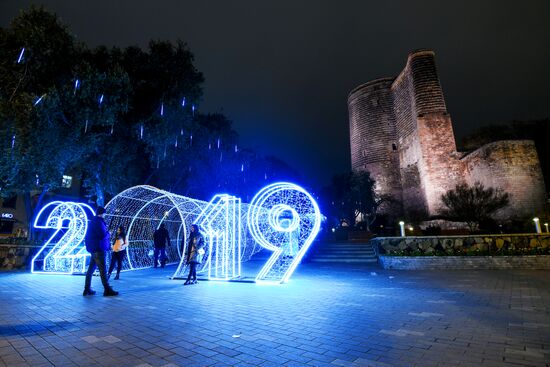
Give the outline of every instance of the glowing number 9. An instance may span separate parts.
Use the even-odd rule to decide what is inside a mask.
[[[283,283],[289,278],[299,263],[319,231],[321,219],[320,211],[315,201],[307,191],[296,185],[289,183],[275,183],[264,188],[255,196],[250,204],[247,216],[248,227],[253,238],[263,247],[274,252],[256,277],[256,282],[270,282]]]

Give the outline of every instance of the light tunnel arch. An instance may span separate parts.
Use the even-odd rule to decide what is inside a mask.
[[[123,225],[126,230],[129,244],[123,264],[123,270],[136,270],[153,266],[153,233],[163,222],[168,230],[170,238],[170,244],[166,247],[167,264],[179,264],[173,277],[183,277],[187,270],[185,259],[190,228],[191,224],[195,223],[200,214],[214,204],[204,201],[190,198],[172,193],[147,185],[140,185],[128,189],[115,196],[105,207],[106,211],[105,219],[112,238],[114,238],[118,226]],[[243,233],[240,244],[240,261],[246,261],[255,253],[262,249],[248,233]],[[243,210],[238,214],[246,227],[246,210],[249,205],[243,204]],[[203,274],[211,264],[204,261],[196,271]],[[216,255],[210,252],[210,256]]]

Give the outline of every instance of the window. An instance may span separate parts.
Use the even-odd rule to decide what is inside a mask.
[[[17,196],[13,195],[15,196],[13,196],[9,198],[3,199],[2,206],[2,207],[16,209],[16,206]]]
[[[397,147],[395,143],[392,143],[392,150],[396,151],[397,149]]]
[[[62,187],[65,188],[70,188],[72,184],[72,176],[63,175],[62,182]]]

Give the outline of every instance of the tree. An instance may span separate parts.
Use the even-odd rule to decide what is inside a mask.
[[[194,107],[201,95],[202,75],[192,66],[193,56],[183,43],[151,42],[148,53],[132,46],[125,50],[101,48],[90,50],[78,43],[56,16],[41,8],[32,7],[13,20],[9,28],[0,29],[0,130],[3,137],[0,146],[3,154],[0,160],[0,195],[9,196],[15,193],[22,193],[30,199],[30,191],[39,190],[43,194],[60,186],[62,175],[71,170],[82,176],[84,185],[97,200],[98,205],[104,205],[106,197],[142,180],[146,170],[152,170],[153,162],[173,161],[173,157],[167,156],[167,150],[193,114]],[[181,106],[182,98],[186,98],[188,107]],[[169,113],[162,113],[164,106]]]
[[[72,77],[72,70],[70,66],[76,58],[76,47],[73,39],[65,27],[60,24],[55,16],[40,8],[31,7],[29,11],[23,13],[13,21],[9,29],[0,29],[0,109],[0,148],[2,155],[0,162],[0,194],[4,197],[19,193],[24,195],[28,222],[32,222],[31,190],[40,192],[39,205],[45,193],[49,190],[60,186],[62,176],[72,164],[80,149],[74,130],[65,128],[70,122],[64,119],[64,115],[50,112],[57,111],[61,101],[59,91]]]
[[[282,176],[286,166],[275,159],[270,159],[238,146],[238,135],[232,128],[232,122],[221,114],[202,114],[197,111],[202,94],[203,75],[195,68],[193,55],[184,42],[151,41],[146,50],[131,46],[125,49],[101,47],[90,49],[78,43],[56,16],[41,8],[32,7],[13,20],[9,28],[0,29],[0,182],[0,196],[8,197],[15,193],[23,193],[27,199],[27,214],[32,213],[30,193],[37,191],[43,194],[60,187],[64,173],[78,176],[91,197],[95,197],[98,205],[104,205],[108,198],[128,187],[140,183],[150,183],[167,190],[207,199],[214,193],[224,191],[244,196],[266,180]]]
[[[464,183],[456,185],[454,189],[450,190],[441,196],[441,200],[447,208],[442,210],[441,214],[451,219],[459,221],[466,222],[471,232],[472,232],[478,227],[480,222],[491,218],[492,214],[505,207],[509,204],[509,194],[505,192],[500,188],[496,189],[491,187],[487,188],[477,181],[472,187]]]
[[[360,218],[362,222],[364,222],[367,230],[370,230],[370,226],[373,224],[377,217],[378,210],[383,203],[388,203],[392,201],[391,197],[387,195],[380,195],[375,192],[375,181],[370,177],[370,173],[367,171],[361,171],[359,172],[354,172],[351,176],[351,185],[350,189],[351,201],[355,203],[355,208],[356,218]]]
[[[390,200],[390,198],[378,195],[375,190],[375,181],[370,177],[370,173],[365,170],[360,172],[352,172],[334,176],[331,185],[323,190],[323,194],[326,205],[330,210],[331,215],[341,221],[345,220],[350,226],[354,226],[358,220],[364,222],[368,231],[370,227],[375,220],[376,220],[378,209],[382,204]]]
[[[185,136],[176,135],[167,149],[168,159],[161,162],[160,167],[156,170],[153,182],[158,186],[165,188],[169,191],[182,193],[187,196],[208,200],[216,193],[223,192],[238,196],[247,202],[269,180],[296,179],[298,175],[283,162],[273,157],[265,157],[251,149],[240,147],[238,143],[238,134],[233,130],[231,121],[221,114],[199,114],[195,114],[195,118],[185,125]]]

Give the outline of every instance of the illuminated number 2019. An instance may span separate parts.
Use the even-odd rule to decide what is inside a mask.
[[[283,283],[290,277],[312,243],[320,228],[321,215],[318,207],[312,196],[302,188],[290,183],[276,183],[265,187],[259,191],[248,206],[246,217],[248,230],[255,242],[273,253],[255,278],[257,282]],[[239,278],[241,274],[241,262],[245,252],[250,256],[256,251],[242,245],[243,213],[240,199],[230,195],[217,195],[208,203],[194,204],[202,210],[197,217],[197,211],[191,211],[187,220],[201,226],[205,240],[205,251],[201,267],[198,272],[207,273],[207,278],[225,280]],[[50,203],[43,208],[38,215],[34,224],[36,228],[57,229],[32,260],[32,272],[69,273],[85,271],[87,252],[83,245],[88,223],[87,219],[95,215],[92,209],[86,204],[59,201]],[[151,233],[135,231],[130,233],[130,246],[128,251],[133,251],[132,243],[151,241]],[[123,217],[133,219],[142,216],[140,206],[129,206],[131,212],[125,212]],[[178,202],[187,205],[194,200],[180,196],[180,201],[173,200],[164,206],[179,208]],[[176,274],[181,274],[185,269],[185,248]],[[108,205],[108,215],[111,221],[117,217],[117,203],[111,213]],[[140,196],[138,202],[144,202],[146,206],[152,204]],[[153,215],[140,220],[157,220]],[[164,192],[164,196],[172,194]],[[140,252],[133,252],[140,256]]]

